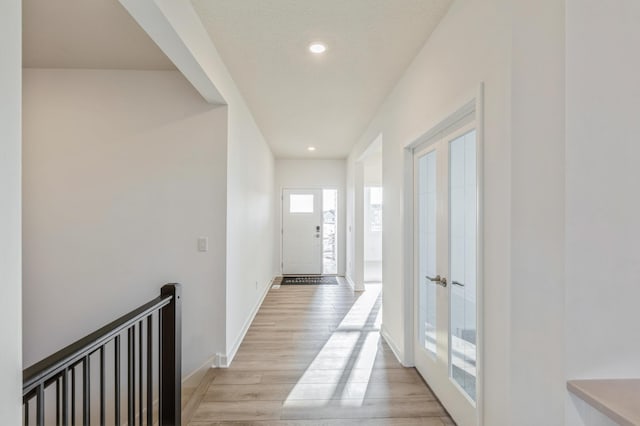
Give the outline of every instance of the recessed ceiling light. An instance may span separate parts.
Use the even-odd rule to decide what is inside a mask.
[[[310,52],[317,54],[319,54],[323,53],[327,50],[327,46],[325,44],[317,42],[313,42],[315,43],[310,44],[309,48]]]
[[[310,145],[307,149],[309,150],[307,151],[315,151],[316,149],[315,147],[311,146]]]

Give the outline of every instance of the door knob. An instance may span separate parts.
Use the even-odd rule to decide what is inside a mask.
[[[436,277],[432,277],[426,276],[427,279],[443,287],[446,287],[447,285],[447,281],[445,276],[444,278],[439,275],[436,275]]]

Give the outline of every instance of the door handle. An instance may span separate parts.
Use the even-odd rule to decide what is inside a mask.
[[[436,275],[436,277],[432,277],[426,276],[427,279],[443,287],[446,287],[447,285],[447,281],[445,276],[444,278],[439,275]]]
[[[452,281],[451,284],[454,285],[458,286],[463,287],[466,285],[464,284],[456,281]]]

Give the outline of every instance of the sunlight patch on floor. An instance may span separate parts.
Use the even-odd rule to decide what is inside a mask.
[[[330,404],[345,407],[358,407],[363,405],[379,348],[381,316],[380,297],[381,285],[371,285],[360,295],[291,391],[284,403],[285,407],[307,408],[324,407]],[[315,384],[313,378],[319,370],[331,369],[337,372],[331,384]]]

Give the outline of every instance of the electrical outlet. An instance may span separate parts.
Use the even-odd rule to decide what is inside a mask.
[[[208,238],[206,237],[199,237],[197,241],[197,243],[198,251],[203,252],[207,252],[208,250]]]

